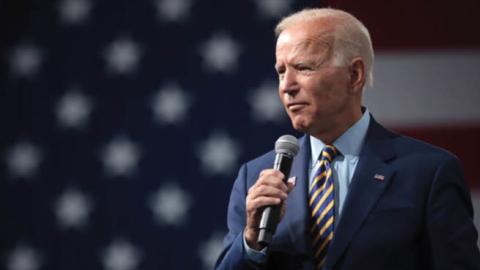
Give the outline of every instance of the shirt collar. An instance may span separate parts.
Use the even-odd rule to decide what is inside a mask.
[[[365,110],[361,118],[345,132],[338,138],[332,143],[340,152],[344,157],[349,156],[359,156],[360,151],[367,133],[370,121],[370,115],[368,109]],[[325,145],[321,140],[314,137],[310,135],[310,141],[312,157],[311,156],[312,165],[315,164],[319,156]]]

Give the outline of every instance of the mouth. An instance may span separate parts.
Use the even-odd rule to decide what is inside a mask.
[[[287,109],[292,112],[297,112],[301,110],[309,104],[301,102],[297,102],[295,103],[291,103],[287,104]]]

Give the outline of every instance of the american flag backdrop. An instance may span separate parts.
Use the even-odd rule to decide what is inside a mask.
[[[275,139],[291,129],[278,101],[274,68],[274,41],[273,28],[278,18],[302,7],[316,5],[319,1],[265,0],[227,1],[203,0],[96,1],[90,0],[11,0],[0,2],[1,56],[1,173],[1,247],[0,268],[11,270],[65,269],[85,269],[127,270],[142,269],[211,269],[219,251],[226,228],[226,206],[231,186],[240,163],[272,148]]]
[[[274,63],[274,43],[273,28],[279,18],[299,8],[356,1],[270,0],[223,1],[219,0],[147,0],[143,1],[83,0],[0,0],[0,269],[13,270],[90,270],[211,269],[220,250],[226,229],[226,209],[230,190],[240,164],[273,148],[273,143],[279,136],[287,133],[295,135],[277,97]],[[372,94],[367,106],[384,123],[436,143],[445,134],[459,134],[471,138],[450,149],[463,159],[472,189],[480,190],[480,176],[473,171],[479,155],[465,154],[464,149],[479,150],[480,122],[479,107],[469,103],[466,114],[471,116],[466,126],[445,126],[431,119],[444,119],[444,115],[421,111],[424,104],[411,104],[405,115]],[[387,88],[381,97],[388,99],[390,74],[384,70],[396,70],[388,65],[407,58],[402,55],[380,55],[376,89]],[[480,101],[478,74],[473,70],[465,83],[464,100]],[[474,51],[463,58],[464,69],[478,65],[480,52]],[[422,121],[439,124],[437,133],[412,120],[425,113],[430,116]],[[373,1],[365,1],[365,10],[371,12],[360,19],[378,16]],[[353,12],[362,10],[353,4],[344,8]],[[367,23],[367,27],[374,28],[379,25]]]

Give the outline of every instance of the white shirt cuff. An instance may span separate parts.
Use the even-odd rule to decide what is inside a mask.
[[[256,263],[257,263],[261,264],[265,262],[267,258],[267,247],[266,247],[259,251],[253,249],[249,247],[246,241],[245,235],[242,232],[243,238],[243,247],[244,245],[246,259],[247,259]]]

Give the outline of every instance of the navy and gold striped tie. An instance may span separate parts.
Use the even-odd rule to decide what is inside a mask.
[[[320,166],[309,188],[309,204],[312,221],[311,230],[313,250],[316,260],[316,268],[321,269],[325,262],[329,246],[330,243],[333,237],[334,227],[334,214],[335,210],[334,199],[335,195],[334,188],[334,182],[332,174],[331,164],[338,152],[334,146],[326,145],[319,158]]]

